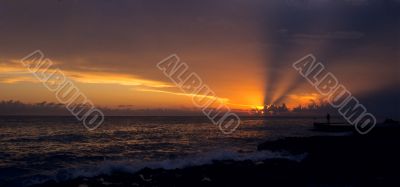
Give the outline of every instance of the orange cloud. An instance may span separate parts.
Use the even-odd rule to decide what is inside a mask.
[[[133,75],[118,73],[101,72],[83,71],[66,70],[62,70],[66,77],[70,79],[81,83],[102,84],[117,84],[127,86],[142,86],[160,88],[169,87],[173,87],[172,84],[160,81],[150,80],[142,78],[139,78]],[[0,73],[1,77],[0,82],[5,83],[31,82],[39,82],[35,78],[30,71],[21,64],[17,63],[15,60],[10,63],[0,63]],[[44,72],[51,73],[55,71],[55,69],[51,69],[47,70],[39,69],[39,71]]]

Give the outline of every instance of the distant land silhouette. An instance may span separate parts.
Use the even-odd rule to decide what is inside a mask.
[[[312,103],[305,106],[300,105],[292,109],[288,109],[285,104],[265,106],[264,109],[253,109],[243,110],[237,109],[233,111],[239,115],[244,116],[323,116],[330,112],[334,116],[338,115],[335,109],[328,104],[323,102],[320,104]],[[53,116],[67,116],[71,115],[64,105],[60,103],[49,102],[29,103],[13,100],[7,100],[5,101],[0,101],[0,115],[4,116],[9,115],[22,116],[26,115]],[[194,108],[163,108],[135,109],[134,106],[128,105],[120,105],[115,108],[99,107],[105,115],[112,116],[197,116],[203,115],[200,109]]]

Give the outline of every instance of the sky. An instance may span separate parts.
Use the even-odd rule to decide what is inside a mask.
[[[77,85],[80,90],[97,106],[114,108],[127,107],[134,109],[175,109],[194,108],[190,97],[185,95],[156,67],[157,63],[172,54],[176,54],[215,92],[218,97],[227,99],[229,107],[246,110],[266,104],[278,104],[285,103],[290,107],[317,101],[321,98],[314,89],[290,65],[307,54],[313,54],[356,97],[371,111],[379,115],[400,116],[400,75],[400,0],[208,0],[202,1],[188,0],[184,1],[146,0],[121,1],[100,0],[96,1],[58,0],[28,1],[0,1],[0,100],[17,100],[25,103],[50,102],[57,102],[53,93],[49,91],[24,68],[19,61],[25,56],[36,50],[40,50]]]

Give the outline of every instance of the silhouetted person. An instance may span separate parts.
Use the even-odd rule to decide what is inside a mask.
[[[326,118],[327,119],[327,123],[330,124],[330,114],[328,112]]]

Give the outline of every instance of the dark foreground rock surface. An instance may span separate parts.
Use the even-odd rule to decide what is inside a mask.
[[[172,170],[156,169],[144,169],[134,174],[124,173],[117,173],[89,178],[79,178],[58,183],[51,181],[37,186],[153,186],[400,186],[400,128],[385,128],[383,129],[376,129],[367,135],[362,135],[323,137],[295,138],[287,138],[276,141],[266,142],[258,146],[258,150],[286,151],[295,154],[307,153],[307,157],[303,161],[299,162],[282,159],[271,159],[260,162],[246,161],[217,161],[212,164]]]

